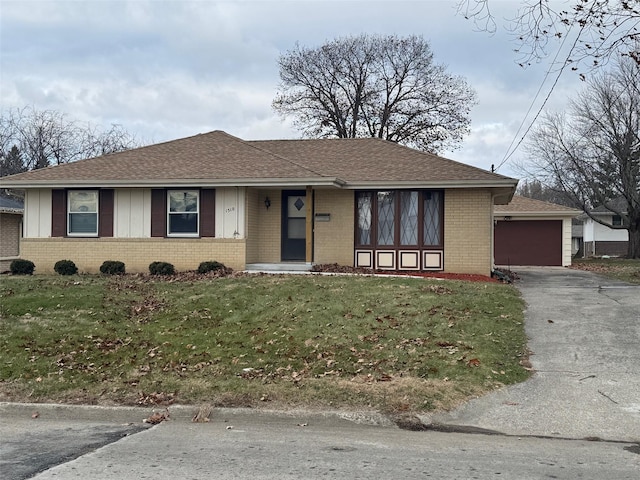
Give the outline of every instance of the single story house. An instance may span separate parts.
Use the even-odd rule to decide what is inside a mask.
[[[103,260],[123,260],[128,272],[146,272],[151,261],[169,261],[179,270],[195,270],[201,261],[216,260],[236,270],[255,264],[291,262],[305,265],[331,263],[388,270],[425,270],[489,275],[493,267],[493,207],[510,202],[518,180],[376,138],[245,141],[219,130],[213,132],[1,178],[0,187],[25,190],[25,214],[21,256],[34,262],[39,273],[50,271],[59,259],[72,259],[82,272],[97,272]]]
[[[19,258],[20,252],[20,239],[22,230],[23,202],[19,199],[10,197],[0,194],[0,273],[8,271],[13,260]]]
[[[610,227],[597,222],[585,213],[579,217],[583,222],[583,234],[584,256],[587,257],[607,255],[612,256],[623,256],[627,255],[629,237],[628,230],[621,228],[622,222],[621,216],[615,212],[626,213],[627,208],[627,201],[623,198],[619,198],[607,205],[599,206],[590,211],[591,215],[612,226]]]
[[[501,266],[570,266],[573,252],[572,245],[572,219],[580,214],[579,210],[560,205],[515,195],[510,203],[506,205],[497,205],[494,210],[495,230],[495,264]]]

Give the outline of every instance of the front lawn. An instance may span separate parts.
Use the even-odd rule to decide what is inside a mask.
[[[640,284],[640,259],[610,258],[592,258],[588,259],[573,259],[572,264],[572,268],[590,271],[611,278],[635,284]]]
[[[227,406],[373,409],[384,412],[443,410],[502,385],[519,382],[528,377],[522,301],[515,287],[501,284],[435,280],[431,279],[303,275],[282,276],[244,275],[219,278],[188,276],[161,278],[131,275],[111,277],[75,275],[68,276],[1,277],[0,292],[0,400],[13,401],[143,405],[176,403]]]

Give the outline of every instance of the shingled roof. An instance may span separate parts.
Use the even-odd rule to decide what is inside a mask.
[[[610,215],[617,212],[627,212],[629,204],[625,198],[621,196],[611,200],[603,205],[601,205],[591,210],[591,214],[597,214]]]
[[[208,133],[15,175],[0,180],[3,186],[18,188],[22,187],[123,186],[155,186],[182,185],[204,186],[231,185],[243,186],[258,185],[270,186],[323,185],[350,188],[419,186],[426,187],[491,187],[514,189],[517,180],[441,157],[418,151],[387,141],[373,138],[245,141],[221,131]]]
[[[419,181],[424,182],[451,183],[468,181],[475,182],[493,182],[505,180],[513,182],[511,178],[438,156],[416,150],[391,142],[376,138],[358,138],[352,139],[275,140],[253,141],[246,142],[260,148],[287,158],[295,160],[307,168],[340,178],[349,184],[357,184]]]
[[[506,205],[497,205],[494,209],[494,215],[503,216],[528,216],[532,217],[537,216],[576,216],[580,214],[580,210],[561,205],[534,199],[517,195],[514,195],[510,203]]]

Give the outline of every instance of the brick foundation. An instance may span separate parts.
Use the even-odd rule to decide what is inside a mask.
[[[81,273],[97,273],[101,264],[106,260],[124,261],[127,273],[148,273],[148,265],[154,261],[164,261],[172,263],[177,271],[196,270],[200,262],[214,260],[220,262],[235,270],[242,270],[245,266],[245,240],[203,238],[197,239],[148,238],[141,239],[86,238],[50,238],[46,239],[23,239],[21,257],[33,261],[36,266],[36,273],[52,273],[54,264],[59,260],[68,259],[73,261]]]

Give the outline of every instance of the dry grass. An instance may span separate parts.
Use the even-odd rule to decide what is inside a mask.
[[[572,268],[589,271],[611,278],[635,284],[640,284],[640,259],[606,258],[598,258],[594,259],[574,259],[572,263]]]
[[[298,276],[182,277],[179,281],[141,276],[106,277],[96,276],[61,277],[4,277],[0,290],[0,400],[132,405],[209,404],[216,406],[372,409],[387,412],[413,412],[447,409],[501,385],[521,381],[529,375],[522,363],[526,358],[526,340],[523,328],[523,303],[517,291],[509,285],[423,279],[338,276]]]

